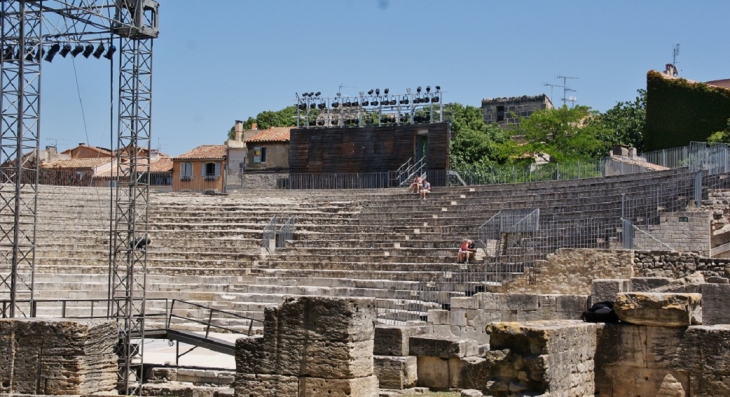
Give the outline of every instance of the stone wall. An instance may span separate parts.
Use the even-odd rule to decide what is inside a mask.
[[[113,392],[117,382],[117,355],[113,352],[118,339],[117,327],[114,321],[101,320],[77,321],[54,321],[31,319],[0,319],[0,393],[55,395],[84,395]]]
[[[527,269],[525,275],[505,282],[500,286],[489,290],[493,292],[527,293],[538,294],[591,295],[591,283],[593,279],[615,279],[630,278],[633,274],[632,266],[634,252],[629,250],[573,249],[561,248],[553,254],[548,255],[545,262],[538,264],[535,268]]]
[[[491,350],[487,355],[487,361],[491,369],[491,378],[486,384],[486,389],[492,397],[504,397],[522,395],[579,396],[592,396],[595,388],[594,379],[594,356],[596,352],[596,325],[580,321],[536,321],[521,323],[496,323],[486,327],[491,337]]]
[[[287,299],[279,308],[265,309],[264,338],[239,339],[236,344],[236,367],[235,396],[240,397],[273,397],[277,396],[308,397],[330,396],[369,397],[378,395],[378,381],[374,374],[373,365],[375,306],[373,298],[342,298],[301,297]]]
[[[482,100],[482,111],[485,124],[496,123],[503,127],[508,124],[519,124],[519,117],[527,118],[534,112],[538,110],[551,109],[553,108],[552,104],[546,95],[542,94],[543,95],[487,99]]]
[[[682,212],[661,213],[660,224],[640,227],[645,233],[635,229],[634,236],[634,247],[641,250],[665,250],[668,248],[660,244],[657,240],[678,251],[687,252],[696,252],[703,256],[709,256],[710,252],[711,228],[711,211],[686,211]]]
[[[519,294],[489,293],[480,293],[470,297],[456,297],[451,299],[451,310],[429,310],[428,319],[432,332],[441,335],[452,335],[462,338],[468,338],[476,341],[480,344],[489,343],[489,335],[486,331],[487,325],[497,322],[519,322],[543,320],[561,320],[566,319],[579,320],[582,313],[586,310],[589,296],[583,295]]]
[[[714,277],[720,277],[727,278],[730,274],[730,259],[711,258],[703,257],[695,253],[660,251],[635,251],[633,264],[635,277],[658,277],[681,278],[697,271],[701,272],[705,278]]]
[[[283,179],[287,179],[289,175],[288,173],[244,173],[243,182],[243,190],[256,190],[275,189],[279,189],[283,187],[280,181]]]

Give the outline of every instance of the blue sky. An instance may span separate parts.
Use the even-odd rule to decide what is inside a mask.
[[[545,83],[562,84],[557,75],[579,77],[567,82],[578,103],[603,111],[622,101],[635,99],[637,89],[645,88],[647,70],[661,70],[672,61],[673,45],[680,43],[678,62],[681,77],[701,81],[730,78],[730,33],[727,26],[730,4],[727,0],[705,1],[622,1],[352,0],[160,0],[160,37],[154,43],[152,145],[175,157],[202,144],[222,144],[235,119],[246,119],[265,110],[277,110],[294,103],[295,92],[319,91],[331,97],[341,89],[344,96],[374,88],[390,88],[391,93],[403,93],[407,87],[441,85],[445,101],[479,106],[483,98],[551,93]],[[110,106],[117,103],[110,100],[110,69],[107,60],[56,57],[53,63],[43,63],[41,146],[57,144],[62,151],[81,142],[106,147],[110,145]],[[555,88],[552,100],[559,105],[563,90]]]

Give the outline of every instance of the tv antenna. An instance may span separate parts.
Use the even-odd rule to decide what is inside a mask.
[[[338,96],[341,96],[341,92],[342,88],[355,88],[357,87],[347,86],[343,84],[345,83],[341,83],[338,88]]]
[[[563,79],[563,85],[562,85],[564,93],[563,92],[563,96],[562,101],[565,106],[568,100],[569,100],[567,96],[568,91],[569,92],[576,92],[576,90],[568,88],[567,85],[567,80],[570,79],[578,79],[578,77],[563,76],[559,75],[556,77],[559,79]]]
[[[574,105],[577,100],[578,99],[574,96],[569,96],[568,99],[569,102],[571,102],[571,108],[575,106]]]
[[[560,85],[552,84],[548,83],[544,83],[544,86],[550,86],[551,88],[551,92],[550,99],[552,103],[553,101],[553,89],[556,87],[560,87],[562,88],[564,86]]]
[[[672,64],[674,67],[674,74],[676,77],[679,73],[679,69],[677,67],[677,62],[676,60],[679,55],[680,43],[678,43],[674,45],[673,50],[673,60]]]

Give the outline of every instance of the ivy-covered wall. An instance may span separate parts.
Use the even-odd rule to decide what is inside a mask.
[[[650,71],[647,76],[647,91],[646,122],[644,135],[645,151],[677,147],[688,145],[692,141],[705,141],[712,133],[724,130],[730,117],[730,90],[722,88],[712,87],[702,83],[696,83],[685,80],[665,77],[660,73],[655,71]]]

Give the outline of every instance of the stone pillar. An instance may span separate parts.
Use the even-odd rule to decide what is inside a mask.
[[[374,298],[346,298],[300,297],[287,299],[279,308],[265,310],[264,338],[238,339],[236,346],[236,372],[235,393],[236,397],[258,397],[281,396],[304,397],[329,396],[369,397],[378,395],[378,381],[373,372],[374,321],[376,316]]]
[[[60,320],[56,321],[32,319],[0,319],[0,394],[79,395],[102,394],[114,394],[117,380],[117,355],[113,352],[118,339],[116,322],[105,320]]]

